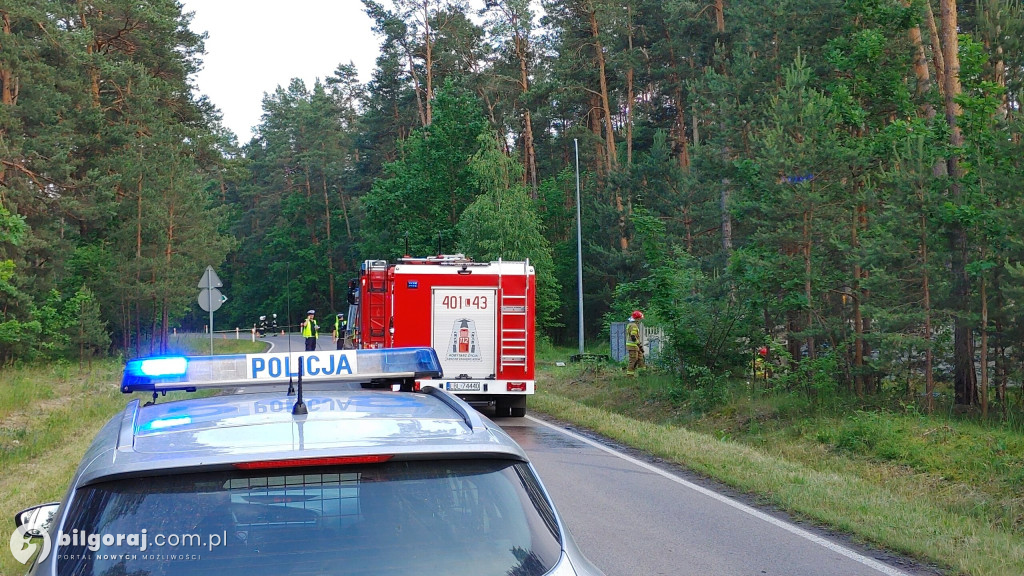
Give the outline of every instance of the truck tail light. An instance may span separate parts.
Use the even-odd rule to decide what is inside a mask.
[[[507,392],[526,392],[527,388],[527,382],[507,382]]]

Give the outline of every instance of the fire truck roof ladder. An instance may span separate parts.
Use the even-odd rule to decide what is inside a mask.
[[[529,279],[528,275],[529,263],[528,259],[524,264],[523,293],[512,293],[502,281],[500,259],[499,261],[499,285],[501,338],[500,339],[500,362],[502,368],[516,366],[527,367],[527,331]]]

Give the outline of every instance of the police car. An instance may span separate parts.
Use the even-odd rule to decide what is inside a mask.
[[[29,573],[66,575],[283,574],[506,576],[602,574],[578,550],[522,449],[499,427],[454,396],[425,383],[442,375],[437,355],[430,347],[397,349],[141,359],[128,362],[121,387],[125,393],[152,393],[153,403],[135,399],[100,431],[83,459],[62,502],[33,507],[16,515],[17,534],[42,544]],[[218,387],[222,393],[173,401],[160,398],[169,391],[194,391]]]

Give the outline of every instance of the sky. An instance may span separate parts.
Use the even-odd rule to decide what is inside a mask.
[[[223,124],[237,135],[240,143],[247,143],[252,136],[252,128],[260,122],[263,94],[272,92],[279,86],[287,86],[294,77],[302,78],[309,87],[317,77],[324,81],[342,63],[354,63],[364,84],[370,80],[381,42],[372,30],[372,22],[358,0],[181,0],[185,12],[194,12],[191,28],[195,33],[208,32],[203,69],[193,78],[200,93],[207,95],[223,115]]]

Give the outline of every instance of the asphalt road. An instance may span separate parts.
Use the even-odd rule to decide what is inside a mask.
[[[884,552],[867,550],[815,527],[793,523],[779,512],[762,509],[722,493],[722,488],[639,455],[627,453],[602,440],[564,429],[529,415],[525,418],[500,418],[494,419],[527,451],[560,512],[584,553],[609,576],[669,575],[676,576],[868,576],[935,575],[940,573]]]
[[[279,334],[268,334],[262,338],[257,338],[257,340],[267,343],[270,348],[266,352],[273,352],[277,353],[288,352],[290,347],[290,351],[297,352],[304,351],[305,340],[299,333],[295,332],[282,336]],[[331,332],[334,328],[326,329],[322,328],[317,343],[317,350],[336,350],[336,345],[332,337]],[[251,338],[251,335],[243,333],[243,338],[247,337]]]

